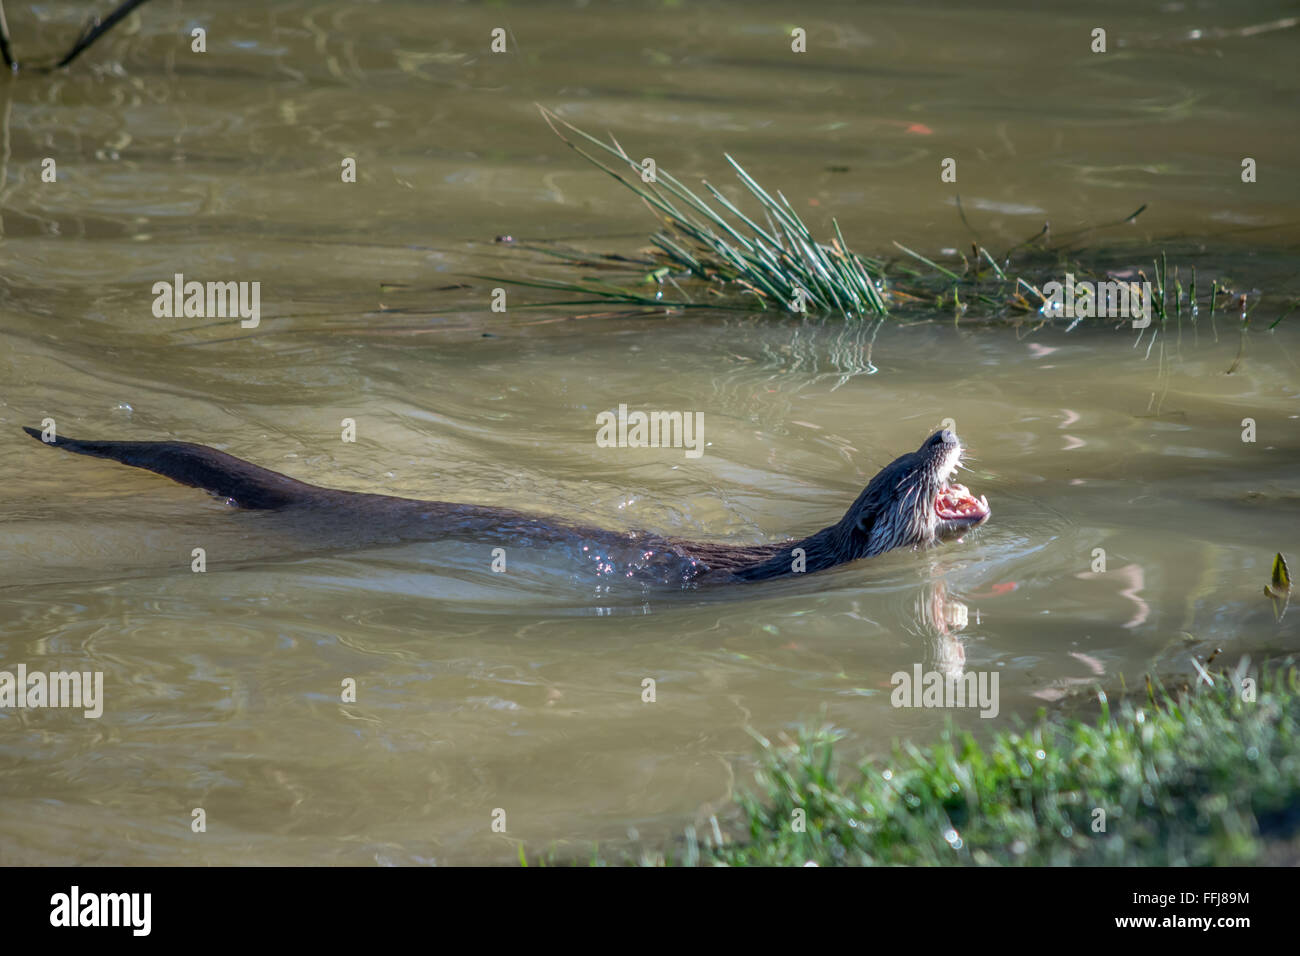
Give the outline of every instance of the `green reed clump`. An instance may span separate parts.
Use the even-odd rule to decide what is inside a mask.
[[[774,199],[729,154],[724,157],[754,199],[761,215],[749,216],[708,182],[703,183],[712,198],[703,198],[666,171],[658,168],[651,182],[641,181],[642,166],[628,156],[616,140],[605,144],[541,107],[546,122],[567,145],[636,194],[659,216],[664,227],[650,238],[665,271],[677,270],[705,281],[730,284],[753,297],[759,307],[804,311],[838,312],[850,316],[882,316],[887,310],[882,292],[884,277],[881,263],[851,252],[834,219],[835,236],[828,242],[817,241],[780,190]],[[623,176],[563,133],[561,127],[603,151],[636,174],[634,179]],[[589,284],[549,283],[548,287],[587,292],[598,291]],[[633,293],[629,301],[649,298]]]
[[[539,106],[547,125],[572,149],[639,197],[661,222],[661,229],[650,238],[652,249],[644,256],[601,255],[550,243],[517,243],[533,252],[560,260],[567,267],[601,275],[575,279],[523,279],[478,274],[472,277],[585,296],[578,300],[536,304],[542,306],[610,303],[644,307],[774,310],[865,318],[884,317],[893,308],[952,308],[958,318],[974,305],[980,313],[1035,313],[1043,303],[1043,296],[1031,282],[1011,278],[995,257],[976,243],[955,271],[895,242],[906,258],[892,263],[852,252],[836,220],[832,219],[833,236],[826,243],[816,239],[781,191],[769,193],[729,154],[724,157],[752,199],[753,211],[747,212],[705,181],[705,197],[659,167],[650,183],[642,180],[642,165],[631,158],[613,136],[607,144]],[[703,301],[690,295],[691,282],[705,286]],[[606,155],[613,167],[583,146],[588,144]],[[1029,247],[1046,234],[1046,230],[1015,248]],[[677,297],[664,296],[667,284],[677,288]]]
[[[729,155],[724,156],[751,199],[749,212],[705,181],[706,194],[690,189],[665,169],[657,168],[649,183],[642,180],[643,169],[612,136],[606,143],[539,107],[546,122],[562,141],[641,199],[662,225],[650,239],[651,249],[635,255],[600,254],[550,241],[497,240],[557,260],[569,272],[564,278],[523,278],[475,274],[470,277],[579,295],[580,299],[524,304],[522,308],[621,304],[632,309],[600,314],[657,313],[664,309],[769,310],[873,319],[892,314],[951,312],[954,318],[1057,319],[1039,285],[1071,275],[1094,284],[1146,280],[1146,271],[1134,268],[1131,249],[1092,250],[1092,265],[1077,261],[1077,240],[1098,230],[1131,225],[1146,208],[1145,204],[1122,219],[1053,237],[1049,224],[998,257],[975,241],[967,252],[954,252],[947,266],[895,242],[903,257],[871,258],[851,251],[835,219],[828,241],[818,241],[783,194],[766,190]],[[1177,267],[1171,277],[1164,252],[1156,261],[1151,299],[1153,318],[1160,324],[1182,318],[1184,291]],[[1226,305],[1230,286],[1216,278],[1204,298],[1212,319],[1219,301]],[[1195,322],[1198,312],[1197,276],[1193,270],[1186,295],[1190,320]],[[1107,258],[1116,260],[1113,270],[1099,264]],[[1246,297],[1239,297],[1238,309],[1245,312]]]

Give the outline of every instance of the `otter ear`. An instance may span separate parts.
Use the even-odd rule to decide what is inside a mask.
[[[859,517],[855,523],[855,531],[865,537],[870,535],[876,521],[876,513],[873,511],[866,511]]]

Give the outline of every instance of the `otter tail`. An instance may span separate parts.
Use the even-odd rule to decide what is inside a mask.
[[[261,467],[204,445],[176,442],[87,441],[58,437],[54,442],[45,442],[39,430],[24,426],[24,430],[34,438],[74,453],[114,460],[127,465],[152,471],[186,485],[197,487],[230,500],[239,507],[251,509],[274,509],[288,506],[321,493],[322,489]]]

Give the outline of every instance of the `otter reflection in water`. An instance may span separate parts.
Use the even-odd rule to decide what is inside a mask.
[[[48,443],[78,454],[106,458],[161,474],[183,484],[202,488],[241,508],[276,511],[307,529],[349,527],[356,534],[342,543],[360,548],[379,541],[458,538],[519,547],[571,546],[580,548],[584,557],[596,560],[601,573],[680,584],[765,579],[803,572],[814,572],[902,547],[923,548],[960,535],[988,520],[989,504],[952,480],[964,450],[955,433],[945,428],[927,439],[917,451],[902,455],[879,472],[839,521],[807,537],[775,544],[739,545],[688,541],[641,532],[619,532],[574,524],[504,508],[420,500],[330,489],[305,483],[203,445],[189,443],[93,441],[60,438]],[[34,438],[43,439],[39,430],[24,428]]]

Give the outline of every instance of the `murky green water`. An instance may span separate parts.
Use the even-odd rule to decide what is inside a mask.
[[[518,849],[658,846],[723,810],[750,774],[755,732],[771,737],[822,714],[848,731],[846,754],[882,752],[896,736],[930,737],[946,718],[986,726],[973,712],[892,708],[890,675],[914,667],[998,674],[1001,722],[1080,687],[1190,669],[1191,653],[1259,654],[1300,647],[1296,614],[1277,622],[1261,593],[1274,552],[1295,553],[1300,501],[1296,322],[1269,305],[1244,338],[1231,313],[1145,333],[1106,324],[974,326],[940,311],[929,321],[880,325],[725,312],[614,318],[583,309],[489,311],[490,284],[464,274],[559,275],[492,238],[578,239],[592,248],[634,248],[654,227],[646,210],[560,144],[536,115],[538,101],[690,180],[724,181],[723,151],[795,201],[820,233],[833,213],[859,250],[889,252],[891,239],[932,254],[971,243],[952,198],[990,248],[1008,248],[1051,222],[1054,235],[1148,211],[1091,241],[1176,246],[1203,270],[1227,271],[1241,289],[1294,289],[1297,194],[1295,35],[1286,3],[1170,5],[1142,14],[1121,3],[1041,13],[1033,4],[897,6],[744,4],[457,6],[233,3],[210,9],[151,4],[66,73],[2,82],[0,332],[0,668],[103,671],[106,701],[98,721],[66,711],[0,710],[0,863],[510,863]],[[751,542],[810,532],[836,519],[874,472],[951,417],[976,457],[967,484],[990,499],[993,520],[963,541],[758,587],[689,592],[610,587],[561,553],[523,553],[500,575],[472,543],[322,549],[275,514],[243,513],[154,475],[39,447],[18,429],[48,417],[70,437],[198,440],[309,481],[343,488],[509,506],[622,529]],[[706,454],[596,447],[595,413],[618,406],[703,412]],[[261,282],[262,322],[154,318],[152,284],[173,277]],[[18,50],[52,54],[78,32],[83,4],[8,10]],[[490,30],[508,28],[512,53],[489,54]],[[958,158],[958,188],[938,182],[942,158]],[[1107,28],[1111,53],[1087,52],[1093,27]],[[808,30],[809,53],[789,52],[789,27]],[[188,51],[192,27],[208,29],[206,54]],[[356,158],[359,182],[340,182],[341,158]],[[1241,183],[1242,157],[1258,160],[1258,183]],[[207,572],[191,572],[192,548],[206,548]],[[356,680],[358,701],[339,703],[343,680]],[[357,442],[340,441],[342,419],[356,421]],[[57,182],[41,182],[42,159],[55,159]],[[193,809],[206,810],[207,832],[191,832]],[[513,307],[545,296],[512,288]]]

